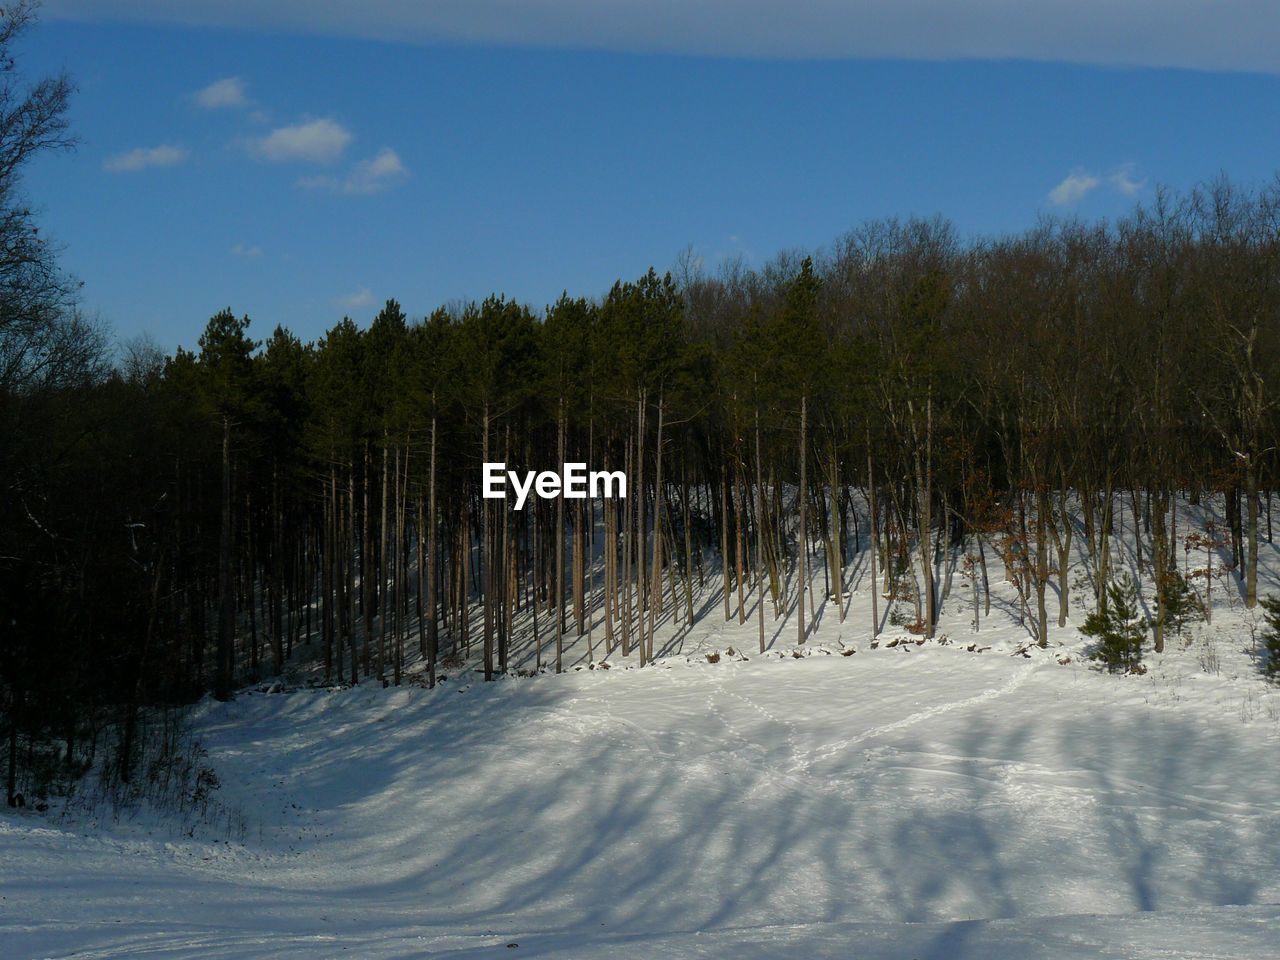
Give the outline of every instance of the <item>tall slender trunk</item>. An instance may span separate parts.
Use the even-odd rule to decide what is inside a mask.
[[[1049,567],[1047,525],[1047,515],[1049,508],[1049,501],[1041,483],[1037,485],[1036,520],[1036,552],[1035,587],[1037,602],[1037,641],[1039,646],[1045,649],[1048,645],[1048,621],[1046,601],[1046,593],[1049,576]]]
[[[831,441],[830,466],[831,470],[830,515],[833,565],[832,570],[832,585],[841,624],[845,621],[845,609],[843,583],[844,554],[842,540],[842,512],[840,502],[840,485],[839,464],[834,436]]]
[[[655,608],[659,606],[662,591],[661,576],[662,507],[663,499],[663,460],[662,451],[664,420],[664,406],[663,393],[660,389],[658,401],[657,437],[655,447],[655,489],[650,601],[648,614],[647,643],[647,658],[652,661],[654,654]]]
[[[572,512],[572,553],[571,566],[573,581],[573,611],[576,633],[580,638],[586,631],[586,611],[585,580],[586,566],[584,557],[585,541],[585,531],[583,515],[583,501],[579,500],[574,504]]]
[[[405,499],[408,470],[408,458],[407,449],[397,445],[396,455],[395,538],[395,556],[393,569],[394,585],[394,651],[393,681],[396,686],[401,685],[404,658],[405,610],[405,562],[406,558],[405,541]]]
[[[372,644],[376,614],[376,598],[375,551],[373,547],[373,528],[370,511],[371,467],[371,455],[369,442],[365,440],[364,447],[362,481],[361,546],[361,570],[362,618],[364,633],[361,649],[362,670],[367,677],[371,673],[372,655]]]
[[[427,657],[426,624],[430,610],[426,605],[426,545],[425,504],[424,499],[420,493],[415,500],[416,514],[414,529],[415,574],[416,580],[414,593],[417,624],[419,654],[425,661]]]
[[[389,451],[385,430],[384,432],[382,455],[380,540],[377,562],[377,586],[379,601],[379,619],[378,642],[376,653],[376,674],[379,681],[385,680],[385,666],[387,623],[389,609],[386,582],[388,557],[390,550],[388,525],[389,475]]]
[[[494,673],[494,644],[493,599],[494,590],[491,524],[491,508],[489,499],[482,499],[480,503],[481,513],[481,556],[482,568],[479,581],[483,614],[483,664],[485,681],[492,681]],[[482,417],[482,462],[489,462],[489,437],[490,415],[487,400],[484,405]]]
[[[1059,500],[1061,516],[1060,524],[1061,530],[1057,537],[1058,554],[1059,608],[1058,626],[1063,629],[1066,625],[1069,609],[1069,566],[1070,554],[1073,537],[1073,530],[1069,510],[1069,494],[1066,480],[1064,476],[1059,493]]]
[[[346,530],[347,548],[343,551],[347,568],[347,637],[349,645],[352,684],[358,683],[357,654],[357,645],[355,635],[357,593],[353,581],[355,577],[357,541],[355,524],[356,512],[356,504],[354,470],[354,462],[348,461],[348,514]]]
[[[559,497],[556,504],[555,547],[555,557],[554,586],[555,592],[554,605],[556,621],[555,636],[556,674],[563,672],[563,639],[565,615],[564,608],[564,528],[563,497]],[[565,459],[565,400],[562,395],[559,400],[558,415],[558,438],[557,442],[558,460],[562,467]]]
[[[1103,485],[1103,501],[1098,534],[1099,545],[1098,552],[1097,581],[1095,585],[1095,596],[1099,612],[1105,614],[1107,610],[1107,587],[1110,575],[1110,540],[1113,522],[1114,502],[1113,481],[1109,475]]]
[[[325,676],[327,682],[331,675],[333,650],[339,625],[338,612],[339,585],[338,502],[336,471],[336,465],[331,462],[329,492],[329,510],[326,527],[326,539],[328,543],[328,550],[325,559],[325,571],[328,578],[328,585],[325,592],[325,612],[328,629],[325,646]]]
[[[437,523],[436,482],[437,417],[433,412],[431,423],[429,478],[429,497],[427,523],[427,599],[426,606],[428,619],[427,632],[427,644],[428,680],[429,686],[434,687],[436,680],[436,664],[438,653],[438,625],[435,609],[435,599],[437,583],[436,558]]]
[[[934,571],[929,547],[932,527],[932,404],[930,395],[926,402],[925,456],[923,470],[920,469],[919,454],[916,458],[919,481],[918,494],[918,504],[919,548],[924,582],[925,604],[925,637],[933,638],[938,617]]]
[[[731,618],[731,588],[728,547],[728,482],[726,456],[722,448],[720,467],[720,507],[719,514],[721,563],[722,567],[722,587],[724,618],[726,622]]]
[[[278,676],[283,668],[284,653],[283,628],[281,605],[281,593],[284,587],[283,540],[281,529],[278,472],[278,464],[273,457],[272,466],[272,521],[271,525],[272,535],[270,564],[272,572],[270,586],[270,636],[272,649],[274,673]]]
[[[611,655],[615,644],[614,629],[614,613],[616,606],[617,514],[615,504],[606,500],[602,505],[604,522],[603,569],[605,656]],[[608,470],[608,462],[606,458],[605,469]]]
[[[1244,491],[1246,512],[1245,537],[1247,542],[1246,607],[1253,610],[1257,603],[1257,574],[1259,527],[1258,486],[1257,469],[1254,456],[1250,455],[1246,458],[1245,465]]]
[[[637,427],[635,448],[636,464],[636,503],[635,516],[636,524],[635,563],[634,571],[636,598],[636,628],[640,663],[643,667],[648,661],[648,646],[646,641],[645,612],[648,601],[645,557],[647,541],[647,532],[644,475],[644,451],[646,391],[642,389],[638,391],[637,412]]]
[[[1154,628],[1154,649],[1156,653],[1164,653],[1167,616],[1168,582],[1167,571],[1168,559],[1166,517],[1167,504],[1165,491],[1161,489],[1154,494],[1152,506],[1154,514],[1153,549],[1153,561],[1157,606],[1157,613]]]
[[[542,532],[540,501],[536,501],[533,506],[531,519],[533,540],[533,574],[531,578],[532,594],[532,625],[535,656],[535,670],[540,672],[542,668],[542,644],[538,618],[541,601],[540,593],[542,580],[541,573],[543,565],[543,542],[545,538]]]
[[[334,568],[335,600],[335,659],[337,667],[337,679],[339,683],[344,682],[346,641],[349,629],[347,603],[351,595],[349,587],[350,560],[347,554],[347,540],[345,532],[344,503],[344,495],[339,493],[335,487],[334,525],[334,541],[335,545]]]
[[[734,521],[735,543],[735,575],[737,598],[738,621],[741,626],[745,622],[744,571],[743,516],[744,500],[741,456],[736,454],[734,466]],[[740,447],[735,441],[735,453],[740,454]]]
[[[805,612],[805,601],[807,582],[807,480],[806,472],[807,456],[807,396],[802,396],[801,403],[799,446],[799,489],[798,493],[799,511],[797,546],[797,579],[798,587],[797,618],[797,643],[804,644],[806,637]]]
[[[219,558],[219,629],[217,647],[217,665],[215,695],[219,700],[230,700],[234,660],[233,650],[234,608],[232,574],[232,543],[230,441],[231,424],[229,416],[223,415],[222,465],[222,497]]]
[[[511,618],[509,602],[511,598],[509,560],[511,553],[511,517],[507,510],[498,511],[502,517],[500,559],[495,568],[495,582],[501,603],[497,640],[498,644],[498,671],[505,675],[508,671]],[[510,462],[510,423],[504,427],[504,462]]]
[[[759,409],[758,404],[755,408],[755,450],[756,472],[756,492],[755,503],[756,521],[755,525],[756,579],[758,601],[757,612],[759,652],[763,654],[766,647],[764,617],[765,613],[765,600],[764,589],[765,571],[763,559],[764,525],[764,514],[760,426]],[[692,624],[692,610],[689,617]]]
[[[870,565],[871,607],[872,614],[871,635],[873,639],[878,635],[880,622],[878,604],[880,589],[877,574],[877,560],[879,549],[879,538],[876,496],[874,483],[873,462],[868,435],[867,478],[868,483],[869,519],[870,532],[869,543]]]
[[[622,558],[621,583],[621,631],[622,635],[621,650],[623,658],[629,655],[631,643],[632,617],[631,597],[632,589],[631,571],[632,559],[631,541],[634,535],[633,515],[636,509],[635,505],[639,497],[639,492],[633,484],[631,493],[624,502],[622,532],[620,548]],[[625,446],[624,463],[624,473],[629,476],[633,475],[632,467],[635,461],[631,440],[629,437]]]

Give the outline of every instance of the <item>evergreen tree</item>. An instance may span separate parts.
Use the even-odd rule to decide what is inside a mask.
[[[1203,609],[1199,598],[1190,587],[1185,577],[1175,568],[1166,575],[1164,586],[1164,598],[1166,622],[1180,638],[1187,623],[1204,618]]]
[[[1104,663],[1110,672],[1121,670],[1130,671],[1141,662],[1143,644],[1146,634],[1146,624],[1140,613],[1136,586],[1132,578],[1126,573],[1118,580],[1107,584],[1109,604],[1089,614],[1081,630],[1085,635],[1094,638],[1097,644],[1093,656]]]
[[[1262,668],[1265,675],[1274,682],[1280,682],[1280,595],[1269,595],[1261,599],[1266,623],[1268,628],[1262,637],[1263,648],[1262,655]]]
[[[201,367],[204,373],[205,400],[210,410],[222,427],[222,498],[219,561],[219,611],[215,695],[222,700],[230,699],[234,674],[235,586],[233,580],[232,435],[244,415],[253,408],[252,352],[258,345],[247,336],[249,317],[238,319],[228,308],[212,317],[199,341]]]

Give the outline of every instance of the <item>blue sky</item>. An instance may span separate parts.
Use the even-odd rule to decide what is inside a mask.
[[[1195,35],[1198,24],[1130,44],[1029,27],[993,43],[992,30],[956,31],[950,48],[891,23],[879,40],[835,22],[792,23],[771,50],[763,0],[750,0],[765,27],[700,33],[698,22],[670,28],[639,18],[630,0],[583,26],[584,0],[554,0],[561,22],[522,24],[534,41],[522,44],[507,19],[420,21],[387,0],[372,2],[368,22],[344,21],[339,5],[320,0],[300,14],[294,2],[157,5],[147,0],[52,0],[20,51],[28,76],[66,66],[79,86],[70,118],[82,144],[73,154],[41,157],[25,180],[68,269],[84,280],[83,303],[125,338],[148,332],[163,348],[193,344],[209,316],[224,306],[251,316],[257,337],[281,322],[309,340],[347,314],[363,324],[389,296],[418,316],[445,302],[502,292],[540,308],[561,292],[601,296],[614,279],[669,267],[689,244],[709,264],[740,253],[756,266],[782,248],[820,248],[868,217],[944,214],[966,235],[1023,229],[1045,213],[1091,218],[1120,216],[1162,184],[1182,189],[1223,172],[1245,183],[1270,179],[1280,166],[1280,65],[1239,38]],[[1243,37],[1273,39],[1275,14],[1243,0],[1235,6],[1262,11]],[[831,48],[835,27],[849,28],[867,49]]]

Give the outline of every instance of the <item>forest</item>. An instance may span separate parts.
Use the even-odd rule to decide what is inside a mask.
[[[440,658],[477,653],[486,679],[505,672],[517,629],[560,671],[565,637],[592,633],[592,654],[652,657],[655,622],[756,616],[763,649],[766,621],[794,607],[801,644],[816,605],[843,595],[842,572],[853,555],[870,549],[885,601],[908,609],[907,629],[932,636],[941,599],[937,571],[944,552],[961,558],[979,626],[990,562],[1012,576],[1039,644],[1065,623],[1073,588],[1107,605],[1109,538],[1129,535],[1156,599],[1151,632],[1158,652],[1177,599],[1213,588],[1208,569],[1178,561],[1224,548],[1247,605],[1257,602],[1257,543],[1272,536],[1280,302],[1280,187],[1247,190],[1222,180],[1182,196],[1164,195],[1115,224],[1047,222],[1016,236],[964,241],[944,219],[869,222],[813,256],[785,252],[759,268],[731,261],[712,274],[687,255],[673,272],[617,282],[601,300],[565,295],[541,312],[498,295],[411,318],[391,299],[365,330],[346,317],[310,344],[280,326],[258,341],[249,318],[224,309],[210,318],[195,350],[166,355],[142,341],[115,352],[67,306],[27,327],[5,324],[3,393],[3,662],[10,786],[34,744],[59,741],[67,758],[103,723],[124,725],[145,705],[186,703],[210,690],[222,699],[301,656],[322,660],[325,682],[401,684],[407,657],[422,658],[432,685]],[[518,470],[552,470],[571,460],[627,474],[627,499],[531,501],[522,512],[481,496],[482,464],[497,459]],[[1226,529],[1178,530],[1176,498],[1224,497]],[[1098,560],[1088,585],[1069,583],[1064,573],[1073,536]],[[710,585],[721,602],[700,611],[696,601]]]

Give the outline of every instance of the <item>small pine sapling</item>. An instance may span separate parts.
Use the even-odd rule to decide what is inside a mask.
[[[1203,605],[1198,595],[1192,590],[1185,577],[1178,570],[1173,570],[1166,576],[1164,598],[1166,622],[1180,638],[1183,634],[1184,629],[1187,624],[1204,618]]]
[[[1262,668],[1267,677],[1274,682],[1280,682],[1280,596],[1271,595],[1261,599],[1267,628],[1262,637]]]
[[[1141,662],[1142,645],[1146,635],[1146,623],[1139,610],[1136,585],[1130,575],[1126,574],[1119,580],[1107,584],[1108,605],[1105,611],[1096,610],[1088,615],[1080,631],[1097,642],[1092,658],[1102,661],[1111,673],[1120,670],[1131,671]]]

